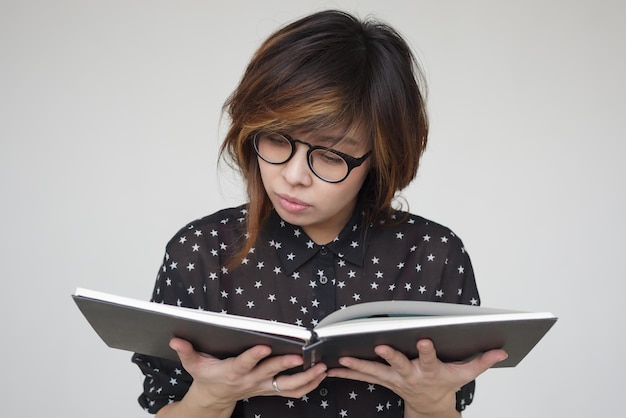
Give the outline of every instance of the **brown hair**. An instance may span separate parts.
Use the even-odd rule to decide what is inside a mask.
[[[330,10],[306,16],[278,30],[267,39],[253,56],[238,86],[222,108],[230,119],[231,124],[221,148],[221,155],[226,154],[242,174],[247,186],[249,200],[248,215],[248,240],[234,260],[243,258],[254,243],[271,209],[271,203],[265,192],[260,176],[257,159],[251,144],[252,136],[261,129],[285,132],[340,128],[348,132],[356,129],[368,133],[372,151],[370,172],[360,192],[358,205],[365,212],[368,223],[388,219],[396,192],[406,187],[415,177],[421,156],[427,143],[428,123],[424,97],[425,85],[422,73],[408,45],[392,27],[372,19],[360,20],[345,12]]]

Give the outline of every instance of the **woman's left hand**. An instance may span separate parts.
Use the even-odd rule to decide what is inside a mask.
[[[356,380],[381,385],[393,391],[405,401],[405,417],[438,416],[459,416],[455,408],[456,391],[497,363],[506,359],[507,355],[504,350],[491,350],[465,363],[443,363],[437,358],[435,348],[431,340],[421,340],[417,342],[418,358],[411,360],[401,353],[388,346],[382,345],[375,348],[376,353],[389,364],[346,357],[340,359],[340,364],[346,368],[329,369],[328,376]]]

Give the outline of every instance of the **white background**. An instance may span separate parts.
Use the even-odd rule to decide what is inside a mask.
[[[515,369],[492,370],[479,379],[475,402],[464,415],[468,417],[614,417],[623,415],[626,366],[623,360],[625,272],[625,188],[626,30],[623,21],[626,9],[621,1],[486,1],[305,1],[283,0],[225,2],[137,0],[60,1],[0,0],[0,205],[1,330],[0,407],[5,417],[147,417],[135,402],[143,382],[128,353],[105,348],[69,298],[77,286],[148,299],[167,239],[188,221],[243,200],[239,181],[216,163],[216,152],[224,131],[219,108],[235,86],[249,58],[261,41],[281,24],[313,11],[337,7],[364,16],[372,12],[393,25],[408,38],[428,74],[432,134],[418,179],[404,194],[412,211],[451,227],[462,237],[472,257],[485,306],[554,312],[561,320],[533,352]]]

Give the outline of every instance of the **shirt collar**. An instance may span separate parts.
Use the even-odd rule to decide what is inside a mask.
[[[363,222],[363,213],[357,209],[344,228],[333,241],[325,245],[316,244],[304,231],[301,227],[287,223],[273,210],[265,226],[270,238],[269,245],[275,249],[281,262],[283,270],[288,274],[292,273],[313,257],[324,247],[334,253],[338,257],[358,266],[362,266],[364,261],[366,246],[365,239],[368,227]]]

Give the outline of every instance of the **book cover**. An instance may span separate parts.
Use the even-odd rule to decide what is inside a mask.
[[[339,366],[337,359],[343,355],[372,360],[381,360],[373,353],[376,345],[387,344],[401,351],[410,358],[417,357],[416,340],[427,338],[433,341],[439,358],[443,361],[463,361],[490,349],[504,348],[510,356],[494,367],[514,367],[527,355],[557,321],[555,316],[547,312],[524,312],[433,302],[403,301],[387,301],[362,303],[339,310],[325,318],[313,329],[267,320],[198,310],[137,300],[80,288],[72,296],[76,304],[97,334],[110,347],[174,360],[178,360],[176,353],[169,348],[169,341],[173,336],[191,341],[196,350],[221,358],[236,356],[247,349],[260,344],[271,346],[273,355],[294,354],[303,355],[306,368],[323,361],[330,368]]]

